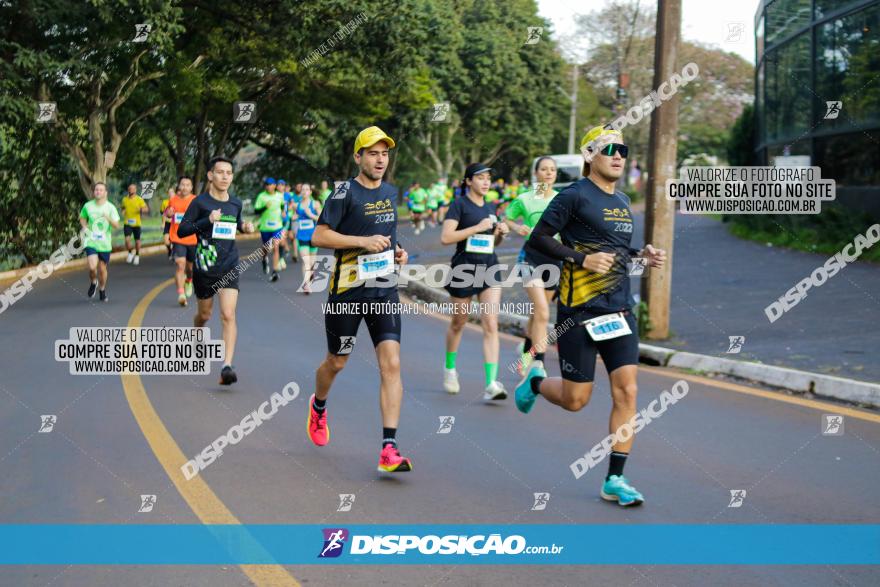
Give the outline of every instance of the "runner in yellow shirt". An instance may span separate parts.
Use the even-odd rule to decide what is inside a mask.
[[[139,266],[139,258],[141,243],[141,214],[149,214],[149,208],[146,202],[141,196],[137,194],[137,188],[135,184],[129,184],[127,195],[122,198],[121,203],[123,209],[123,213],[125,245],[128,252],[127,263],[132,263]],[[131,243],[131,236],[134,236],[135,244],[133,249]]]

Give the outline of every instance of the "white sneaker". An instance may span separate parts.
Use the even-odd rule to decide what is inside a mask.
[[[135,255],[137,256],[134,256],[133,264],[137,266],[138,264],[139,266],[139,255]]]
[[[445,391],[450,394],[457,394],[460,390],[460,386],[458,380],[457,371],[454,369],[444,369],[444,381],[443,386]]]
[[[507,392],[502,383],[498,380],[494,381],[485,389],[483,399],[486,401],[499,400],[503,400],[507,398]]]
[[[133,262],[134,256],[134,252],[130,251],[129,251],[127,256],[126,263],[130,264]]]

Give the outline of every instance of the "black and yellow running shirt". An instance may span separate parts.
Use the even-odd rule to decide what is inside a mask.
[[[610,194],[603,191],[588,178],[583,178],[565,188],[549,203],[528,243],[541,251],[556,257],[565,256],[559,286],[559,304],[571,309],[588,309],[596,313],[610,313],[632,308],[627,267],[636,251],[630,247],[633,227],[633,221],[628,197],[620,191]],[[586,270],[582,264],[585,256],[599,252],[612,253],[616,255],[611,269],[605,275]],[[555,245],[572,250],[575,254],[561,255]],[[562,245],[552,240],[552,235],[559,233]]]
[[[395,287],[369,287],[359,276],[359,265],[361,272],[387,263],[389,253],[392,265],[396,247],[397,209],[397,188],[383,181],[377,189],[367,189],[353,178],[338,185],[325,202],[317,223],[326,225],[333,231],[350,236],[367,236],[382,235],[390,238],[390,247],[382,253],[372,254],[361,248],[335,250],[335,267],[322,267],[319,259],[315,266],[315,271],[332,270],[328,301],[348,301],[365,298],[369,299],[382,298],[396,291]],[[317,273],[316,278],[322,277]]]

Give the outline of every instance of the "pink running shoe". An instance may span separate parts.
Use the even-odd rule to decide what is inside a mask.
[[[315,394],[312,394],[309,403],[309,413],[307,423],[307,429],[309,437],[316,446],[325,446],[329,441],[330,434],[327,419],[327,409],[320,413],[315,410],[314,406]]]
[[[413,469],[410,459],[401,456],[397,448],[392,444],[388,444],[383,447],[381,454],[377,470],[383,472],[405,472]]]

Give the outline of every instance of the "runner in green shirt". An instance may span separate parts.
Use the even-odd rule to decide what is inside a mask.
[[[94,199],[87,202],[81,210],[80,219],[81,226],[89,232],[85,242],[85,250],[87,257],[90,283],[87,295],[90,299],[95,295],[95,291],[100,287],[100,301],[107,302],[106,286],[108,278],[108,266],[112,249],[112,237],[111,228],[120,228],[120,216],[116,207],[106,199],[108,193],[106,183],[98,182],[93,185],[93,193]]]
[[[409,197],[410,211],[415,233],[418,235],[425,228],[424,221],[424,217],[426,210],[426,206],[428,199],[428,192],[420,186],[419,182],[414,182],[410,188]]]
[[[320,190],[318,194],[319,203],[323,206],[323,205],[326,200],[330,195],[332,191],[329,187],[327,180],[322,180],[320,186]]]
[[[271,275],[270,280],[275,283],[278,279],[280,244],[283,237],[283,219],[284,197],[283,193],[276,191],[277,184],[273,178],[266,178],[267,190],[259,194],[254,205],[255,212],[259,214],[258,225],[263,246],[264,260],[268,254],[268,250],[272,251]]]
[[[521,359],[517,364],[520,376],[527,372],[533,358],[543,364],[547,341],[547,329],[550,317],[549,308],[559,277],[550,285],[541,281],[548,278],[546,272],[536,273],[533,278],[531,274],[535,268],[542,265],[561,266],[560,262],[531,249],[526,250],[525,245],[518,258],[524,276],[527,271],[530,276],[525,281],[524,285],[529,298],[532,303],[533,312],[526,327],[526,335],[519,349]],[[526,192],[513,200],[507,208],[505,221],[512,231],[524,237],[527,241],[548,205],[557,193],[552,187],[557,178],[557,167],[554,159],[544,156],[537,161],[535,173],[538,181],[535,191]],[[521,219],[521,224],[515,223]]]

